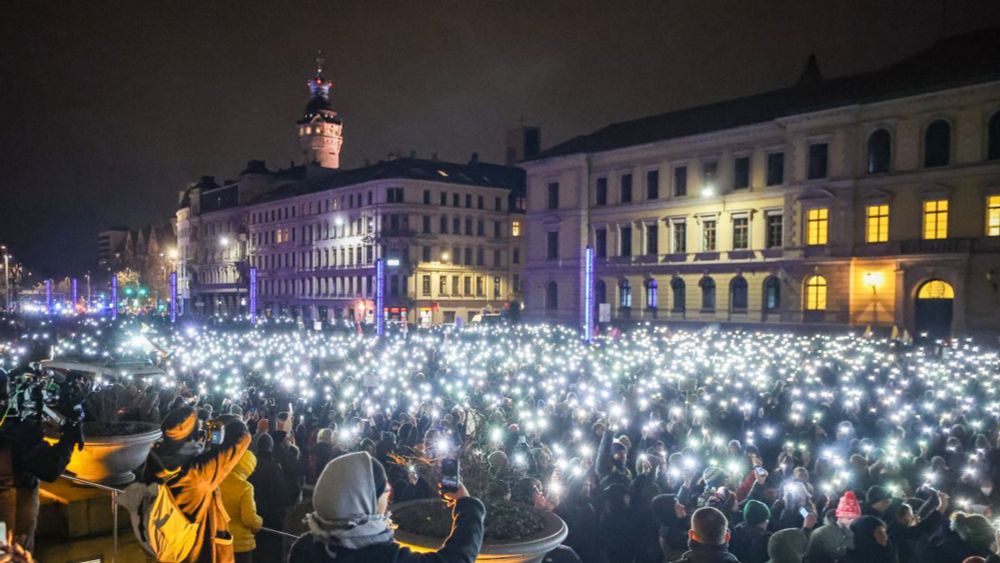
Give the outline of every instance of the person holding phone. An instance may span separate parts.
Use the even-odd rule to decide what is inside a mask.
[[[329,462],[318,477],[312,500],[314,510],[305,517],[309,530],[293,544],[288,561],[294,563],[332,562],[343,563],[472,563],[478,555],[482,545],[484,530],[485,506],[478,499],[471,497],[459,477],[458,461],[454,460],[442,464],[443,478],[440,485],[443,499],[453,508],[453,531],[438,552],[416,553],[394,541],[388,510],[391,493],[384,466],[377,460],[364,451],[343,455]]]

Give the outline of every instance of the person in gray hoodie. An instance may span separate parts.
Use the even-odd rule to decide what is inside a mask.
[[[800,529],[788,528],[777,532],[771,535],[767,546],[768,558],[768,563],[802,563],[807,548],[808,540],[804,531]]]

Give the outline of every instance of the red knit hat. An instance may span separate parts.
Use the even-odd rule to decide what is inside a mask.
[[[854,493],[848,490],[840,499],[835,514],[837,518],[857,518],[861,517],[862,513],[860,505]]]

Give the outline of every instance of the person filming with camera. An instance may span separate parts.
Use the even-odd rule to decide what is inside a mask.
[[[453,524],[451,533],[440,550],[430,553],[416,553],[394,541],[389,509],[391,491],[384,468],[379,461],[363,451],[340,456],[328,463],[317,480],[313,496],[313,511],[307,515],[308,532],[299,537],[293,546],[288,559],[290,563],[336,562],[341,563],[472,563],[478,555],[482,545],[484,530],[485,507],[481,501],[470,496],[464,485],[457,478],[457,463],[454,464],[454,480],[442,479],[443,500],[453,507]]]

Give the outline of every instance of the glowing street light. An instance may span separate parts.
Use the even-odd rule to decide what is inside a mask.
[[[219,244],[224,247],[228,247],[230,243],[230,239],[226,236],[222,236],[219,240]]]

